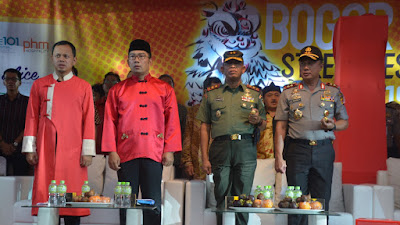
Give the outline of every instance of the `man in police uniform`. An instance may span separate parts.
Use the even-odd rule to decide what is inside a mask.
[[[321,52],[317,47],[311,46],[307,46],[301,50],[299,59],[300,69],[300,75],[303,81],[298,84],[286,85],[280,98],[275,118],[277,121],[275,137],[275,170],[282,173],[286,172],[288,185],[293,185],[300,186],[302,191],[306,195],[310,193],[313,198],[321,198],[325,199],[325,210],[329,210],[329,203],[331,192],[331,186],[335,153],[331,142],[335,139],[334,131],[345,130],[348,126],[348,117],[344,103],[344,98],[337,85],[321,82],[319,74],[323,67],[323,58]],[[298,215],[290,215],[288,219],[289,224],[307,224],[307,217]],[[286,136],[285,150],[283,144]]]
[[[201,121],[201,147],[203,164],[202,168],[208,174],[214,173],[214,179],[215,187],[214,191],[218,207],[223,209],[225,196],[234,196],[242,194],[250,194],[257,162],[257,158],[256,141],[253,137],[254,130],[258,128],[261,130],[265,129],[265,111],[259,89],[249,85],[245,85],[241,83],[241,75],[245,72],[246,68],[243,62],[243,54],[239,51],[229,51],[224,54],[223,65],[220,70],[225,76],[225,84],[209,87],[203,97],[199,111],[196,118]],[[247,224],[248,214],[237,214],[237,224]],[[210,130],[213,141],[208,152],[208,146],[210,135]],[[218,224],[222,224],[222,216],[217,214]]]

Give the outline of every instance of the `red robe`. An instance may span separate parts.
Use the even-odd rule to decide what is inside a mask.
[[[87,178],[87,167],[80,167],[80,161],[81,155],[95,155],[95,140],[94,109],[92,92],[90,84],[70,73],[64,77],[65,81],[61,82],[56,81],[52,74],[39,79],[34,82],[31,91],[27,111],[22,153],[37,152],[38,156],[38,163],[35,167],[35,177],[33,186],[32,201],[33,205],[40,202],[47,202],[48,198],[48,187],[52,179],[57,181],[64,180],[67,187],[67,192],[72,192],[81,193],[81,186]],[[59,215],[83,216],[90,215],[90,209],[59,209]],[[38,209],[32,207],[32,215],[37,215]]]
[[[110,89],[105,108],[102,143],[102,151],[107,152],[117,152],[120,157],[121,163],[129,161],[138,158],[149,158],[157,162],[161,162],[163,152],[170,152],[181,151],[181,134],[177,103],[175,93],[172,87],[165,82],[153,77],[149,74],[140,82],[137,77],[133,76],[115,85]]]

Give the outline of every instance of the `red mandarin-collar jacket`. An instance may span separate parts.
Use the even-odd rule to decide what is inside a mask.
[[[72,192],[81,193],[81,186],[87,178],[87,167],[81,167],[80,164],[81,155],[95,155],[95,139],[94,108],[92,91],[90,84],[80,78],[74,76],[70,73],[64,77],[64,82],[56,82],[57,76],[52,74],[38,79],[33,83],[27,108],[26,121],[22,151],[23,153],[31,153],[36,152],[38,156],[38,163],[35,167],[35,176],[32,194],[32,204],[48,201],[48,188],[51,180],[56,180],[58,184],[60,180],[65,180],[67,187],[67,192]],[[85,216],[90,215],[90,209],[59,209],[59,215],[78,216]],[[32,214],[37,216],[38,208],[32,208]]]
[[[181,151],[181,135],[177,103],[175,93],[172,87],[165,82],[153,77],[149,73],[141,82],[135,75],[113,86],[109,92],[106,103],[103,128],[102,147],[102,152],[117,152],[120,157],[121,163],[125,162],[138,158],[149,158],[157,162],[161,162],[163,152],[170,152]]]

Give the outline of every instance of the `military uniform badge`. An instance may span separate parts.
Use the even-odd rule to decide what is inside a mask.
[[[294,119],[297,120],[301,119],[303,115],[302,111],[298,109],[297,108],[294,112]]]

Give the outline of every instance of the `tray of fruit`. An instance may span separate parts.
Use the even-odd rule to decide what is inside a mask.
[[[282,201],[279,202],[277,210],[284,212],[296,214],[306,214],[319,213],[323,211],[324,211],[324,199],[312,199],[305,195],[301,195],[303,196],[299,197],[295,200],[289,197],[285,197]]]
[[[102,196],[98,195],[93,191],[95,190],[90,190],[92,191],[87,192],[83,195],[74,195],[73,193],[72,200],[73,201],[67,202],[65,204],[70,205],[74,207],[108,207],[112,205],[112,203],[110,197]]]
[[[227,198],[228,204],[228,208],[238,211],[245,212],[269,212],[274,210],[273,201],[272,199],[265,199],[263,194],[258,194],[257,198],[252,195],[247,196],[243,194],[239,196],[234,196]]]

